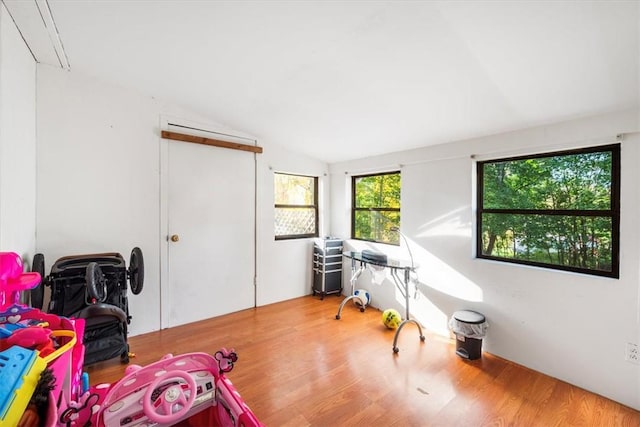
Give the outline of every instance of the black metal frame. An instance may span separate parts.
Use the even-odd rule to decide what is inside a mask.
[[[580,149],[551,152],[525,156],[520,156],[482,161],[477,163],[477,183],[476,242],[476,257],[498,261],[546,268],[614,278],[619,278],[620,226],[620,158],[621,144],[614,144]],[[598,152],[610,152],[612,157],[611,180],[611,206],[609,210],[547,210],[525,209],[488,209],[483,208],[484,172],[484,165],[492,163],[550,157],[564,156]],[[597,270],[539,262],[485,255],[482,251],[482,222],[483,214],[496,213],[518,215],[569,216],[610,217],[612,224],[612,262],[611,271]]]
[[[302,177],[307,178],[312,178],[314,181],[314,205],[301,205],[279,204],[275,204],[275,209],[282,208],[297,209],[313,209],[315,214],[315,229],[314,233],[286,235],[275,235],[275,240],[288,240],[306,238],[313,238],[319,236],[319,219],[318,196],[318,177],[315,176],[275,172],[276,174]]]
[[[132,290],[135,294],[141,291],[144,276],[142,254],[139,248],[134,248],[130,260],[131,267],[127,269],[125,260],[120,253],[105,253],[68,256],[60,258],[54,263],[48,276],[44,276],[39,288],[47,286],[51,288],[51,296],[47,312],[61,316],[81,318],[85,320],[84,337],[85,354],[84,359],[85,366],[119,356],[122,363],[129,363],[128,329],[131,319],[128,306],[128,278],[139,282],[132,282]],[[103,282],[104,298],[97,301],[91,299],[91,291],[93,275],[87,272],[93,268],[97,268]]]
[[[360,211],[371,212],[397,212],[400,216],[401,208],[372,207],[368,208],[360,208],[356,206],[356,180],[362,178],[386,175],[393,175],[402,173],[398,170],[395,171],[362,175],[356,175],[352,176],[351,185],[351,202],[352,206],[351,211],[351,238],[356,240],[393,245],[398,246],[400,245],[399,239],[397,243],[370,239],[365,239],[355,236],[355,224],[356,212]]]
[[[51,287],[51,294],[48,312],[62,316],[75,316],[79,310],[85,307],[87,303],[69,308],[64,305],[69,302],[65,297],[65,293],[72,289],[76,292],[83,292],[86,285],[86,273],[87,265],[91,262],[96,262],[100,267],[107,283],[107,294],[105,302],[120,308],[126,313],[128,325],[131,319],[128,308],[128,287],[126,261],[120,253],[106,253],[104,254],[69,256],[58,259],[52,267],[50,275],[46,279],[46,285]]]

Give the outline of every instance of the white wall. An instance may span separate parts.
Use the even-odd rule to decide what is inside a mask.
[[[27,267],[35,250],[36,172],[36,63],[16,28],[3,3],[0,7],[0,250],[16,252],[21,255]]]
[[[158,242],[159,220],[159,167],[158,134],[160,103],[151,98],[127,92],[118,88],[100,85],[91,80],[63,70],[40,64],[38,68],[37,143],[38,174],[37,185],[37,250],[45,255],[47,273],[58,257],[75,254],[105,252],[121,252],[128,261],[130,250],[137,245],[143,250],[145,261],[145,288],[142,293],[129,299],[130,309],[133,319],[130,330],[132,334],[159,329],[159,255]]]
[[[408,237],[413,255],[419,264],[419,298],[411,301],[413,315],[431,331],[448,335],[447,322],[453,312],[462,309],[474,309],[486,315],[490,326],[483,344],[486,351],[613,399],[640,410],[640,367],[624,360],[626,342],[640,343],[639,252],[640,224],[639,186],[640,144],[638,110],[614,114],[370,158],[330,165],[332,180],[331,194],[333,234],[344,237],[350,236],[350,174],[400,168],[402,181],[402,230]],[[621,233],[621,268],[619,280],[575,274],[476,259],[473,255],[474,241],[473,181],[475,171],[472,155],[499,157],[503,155],[545,151],[607,141],[615,142],[615,134],[628,132],[622,144]],[[384,279],[384,286],[371,285],[369,275],[363,275],[357,286],[372,290],[374,305],[380,308],[403,308],[388,279]],[[419,345],[416,332],[408,325],[402,332],[400,340],[405,345]],[[405,259],[408,255],[404,244],[400,247],[385,245],[372,246]],[[363,242],[350,241],[352,247],[360,249],[366,246]]]
[[[159,128],[162,118],[168,116],[193,122],[215,124],[214,120],[201,117],[187,110],[132,91],[106,84],[87,76],[39,65],[38,71],[38,183],[37,249],[45,255],[48,270],[53,262],[61,256],[79,253],[118,251],[127,257],[133,246],[141,246],[145,259],[145,282],[143,292],[137,296],[130,295],[129,304],[133,319],[130,330],[132,335],[160,329],[160,293],[162,256],[161,246],[166,244],[160,217],[160,145]],[[273,178],[271,169],[312,175],[326,170],[326,164],[284,151],[275,144],[257,139],[265,153],[258,156],[258,301],[260,305],[311,293],[310,262],[310,241],[274,242],[273,237]]]
[[[258,217],[260,226],[258,232],[259,239],[258,274],[258,306],[310,294],[312,289],[312,239],[274,240],[274,198],[273,185],[275,172],[291,173],[318,177],[320,232],[321,236],[327,234],[329,227],[329,184],[328,167],[325,163],[293,153],[275,145],[271,145],[258,160],[259,199],[258,203],[259,211]]]

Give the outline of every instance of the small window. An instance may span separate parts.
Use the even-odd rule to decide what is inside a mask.
[[[478,162],[477,167],[477,257],[617,278],[619,274],[619,232],[620,144],[602,147]]]
[[[400,171],[387,173],[352,177],[352,238],[362,240],[399,245],[399,237],[398,231],[400,224],[400,210],[401,180]]]
[[[275,200],[275,239],[279,240],[301,238],[318,237],[318,181],[317,177],[275,173],[274,178]]]

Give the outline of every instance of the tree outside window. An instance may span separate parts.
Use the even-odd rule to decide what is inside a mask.
[[[602,147],[478,162],[477,227],[477,257],[617,278],[619,274],[619,232],[620,144]]]
[[[401,177],[400,171],[387,173],[352,177],[352,238],[362,240],[399,245],[399,243],[400,209]]]
[[[301,238],[318,237],[318,178],[314,177],[279,173],[274,173],[275,214],[275,239],[279,240]]]

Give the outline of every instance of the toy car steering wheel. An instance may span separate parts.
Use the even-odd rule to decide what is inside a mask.
[[[175,370],[176,371],[170,371],[156,378],[149,386],[142,400],[144,414],[153,422],[158,423],[169,424],[178,420],[188,412],[194,404],[197,392],[197,387],[194,379],[187,372]],[[153,396],[154,392],[165,383],[175,379],[179,379],[186,383],[186,389],[182,389],[185,384],[172,384],[161,392],[158,397]],[[173,412],[174,406],[177,404],[182,405],[181,409]],[[189,398],[185,397],[185,392],[189,392]]]

